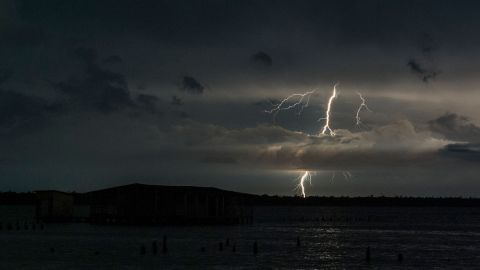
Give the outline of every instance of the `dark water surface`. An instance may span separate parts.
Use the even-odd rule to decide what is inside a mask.
[[[146,227],[116,226],[97,226],[85,224],[47,224],[43,230],[5,230],[0,231],[0,269],[427,269],[480,269],[480,208],[449,208],[315,207],[262,207],[255,210],[255,224],[246,226]],[[168,254],[162,254],[161,242],[163,235],[167,236]],[[371,262],[365,262],[365,250],[368,245],[371,249]],[[151,248],[153,239],[158,241],[158,254],[154,255]],[[258,242],[258,255],[253,254],[253,242]],[[141,244],[146,246],[146,254],[141,254]],[[403,254],[403,262],[397,260],[398,252]],[[302,244],[297,248],[297,236]],[[222,241],[223,251],[218,250]],[[231,251],[234,244],[237,251]],[[230,243],[226,245],[227,237]]]

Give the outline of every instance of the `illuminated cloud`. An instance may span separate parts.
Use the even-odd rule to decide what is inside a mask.
[[[236,129],[228,129],[220,126],[191,123],[176,127],[175,134],[185,146],[182,150],[191,158],[195,157],[203,161],[229,160],[233,163],[279,169],[334,170],[343,170],[382,167],[418,166],[432,162],[440,158],[438,152],[451,142],[446,140],[436,139],[427,131],[417,131],[413,125],[406,119],[395,123],[383,126],[367,131],[353,133],[347,130],[336,130],[336,136],[311,136],[304,133],[291,131],[275,126],[262,125],[254,128]]]

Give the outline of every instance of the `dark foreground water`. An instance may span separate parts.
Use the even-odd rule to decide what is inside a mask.
[[[263,207],[255,210],[256,223],[249,226],[159,227],[97,226],[85,224],[70,224],[46,225],[44,230],[0,231],[0,269],[427,269],[480,269],[480,209],[472,208],[379,208],[343,207]],[[167,235],[168,254],[161,254],[161,240],[163,235]],[[153,240],[159,240],[158,255],[152,255],[151,245]],[[365,262],[365,250],[368,245],[371,249],[371,262]],[[258,241],[258,255],[253,255],[253,242]],[[146,254],[140,254],[141,244],[146,246]],[[398,262],[397,253],[403,253],[403,262]],[[223,251],[218,250],[220,241],[223,246]],[[297,236],[302,244],[297,248]],[[228,237],[230,245],[225,245]],[[237,251],[232,251],[233,245]]]

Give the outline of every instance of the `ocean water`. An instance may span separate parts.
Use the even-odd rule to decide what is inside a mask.
[[[451,208],[337,207],[260,207],[255,210],[255,223],[251,225],[233,226],[160,227],[124,226],[97,226],[86,224],[46,224],[44,230],[22,230],[0,231],[0,269],[453,269],[480,269],[480,208]],[[166,235],[168,252],[162,255],[162,237]],[[371,258],[370,262],[365,261],[366,247],[370,247]],[[153,255],[152,244],[155,239],[158,243],[158,253]],[[252,244],[257,241],[258,253],[254,256]],[[397,257],[400,252],[404,258],[400,263]],[[145,246],[145,254],[141,254],[141,245]],[[221,242],[224,250],[218,250]],[[297,236],[301,245],[297,247]]]

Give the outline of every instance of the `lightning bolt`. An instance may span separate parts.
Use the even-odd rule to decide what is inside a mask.
[[[275,121],[276,117],[280,111],[289,110],[299,107],[298,116],[303,112],[304,108],[308,107],[310,100],[311,95],[316,91],[314,90],[311,91],[308,91],[304,93],[295,93],[285,98],[277,104],[271,104],[274,106],[269,110],[265,110],[266,113],[273,114],[273,120]],[[305,181],[311,182],[312,177],[310,171],[304,171],[304,173],[298,177],[299,183],[295,189],[300,191],[302,197],[304,198],[306,197],[305,190]],[[298,100],[292,104],[287,105],[289,101],[296,98]]]
[[[317,121],[324,120],[325,120],[325,123],[321,132],[322,135],[326,135],[326,134],[328,130],[328,135],[332,136],[332,137],[336,135],[334,131],[331,129],[330,124],[331,110],[332,104],[334,100],[337,96],[337,93],[336,88],[337,84],[335,84],[333,90],[332,94],[329,99],[328,102],[327,108],[325,114],[327,115],[323,118],[321,118]]]
[[[309,91],[302,94],[293,94],[284,99],[279,103],[273,106],[273,108],[264,112],[274,114],[274,118],[280,111],[285,110],[289,110],[294,108],[300,105],[300,110],[298,114],[301,114],[304,108],[308,106],[311,95],[316,91]],[[334,131],[330,126],[331,118],[331,111],[333,102],[337,97],[337,90],[336,88],[338,84],[335,84],[331,95],[328,100],[327,107],[325,113],[325,117],[317,120],[326,120],[320,134],[321,135],[327,135],[332,137],[336,135]],[[309,171],[304,171],[297,179],[299,182],[295,189],[300,191],[302,197],[306,199],[305,188],[305,182],[308,181],[311,185],[312,177],[312,173]],[[357,93],[362,101],[357,111],[356,117],[358,126],[361,123],[359,115],[362,109],[364,108],[369,111],[371,111],[366,104],[366,101],[361,94],[357,92]],[[345,179],[350,179],[353,175],[348,171],[343,171],[342,173]],[[286,106],[286,104],[290,99],[298,97],[298,101],[290,105]],[[335,175],[334,171],[330,180],[333,182]],[[307,100],[304,102],[305,98]]]
[[[347,180],[351,179],[352,175],[349,171],[343,171],[342,173],[345,179]]]
[[[362,102],[361,103],[358,108],[357,112],[356,113],[356,125],[360,125],[362,123],[360,119],[360,113],[363,108],[364,108],[370,112],[372,112],[366,104],[366,100],[362,95],[361,93],[357,92]]]
[[[306,196],[305,191],[305,181],[309,181],[311,185],[311,178],[312,180],[311,174],[309,171],[305,171],[302,175],[298,177],[300,181],[296,188],[298,191],[299,189],[303,198],[307,197]]]
[[[332,184],[334,180],[336,175],[336,174],[335,170],[332,174],[331,178],[331,182]]]
[[[328,103],[326,111],[326,115],[324,118],[320,118],[319,121],[321,120],[325,120],[325,123],[321,132],[322,135],[327,135],[327,130],[329,136],[335,136],[335,132],[331,129],[330,124],[331,112],[332,104],[334,100],[337,96],[337,92],[336,88],[337,84],[335,84],[333,88],[333,92],[328,101]],[[304,199],[306,197],[305,192],[305,181],[307,180],[311,183],[311,174],[309,171],[305,171],[299,178],[300,181],[296,188],[301,191],[301,195],[302,195]]]
[[[276,104],[273,104],[273,107],[269,110],[265,110],[266,113],[273,114],[273,116],[274,122],[277,115],[280,111],[293,109],[300,106],[300,110],[298,112],[299,116],[302,113],[304,108],[308,107],[311,95],[316,91],[314,90],[312,91],[308,91],[304,93],[296,93],[289,96],[283,99],[280,103]],[[297,101],[292,104],[288,105],[288,101],[297,97]]]

